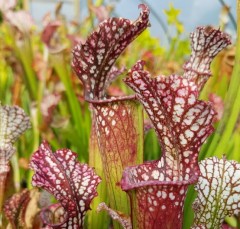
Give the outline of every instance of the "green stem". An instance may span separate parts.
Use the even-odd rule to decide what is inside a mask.
[[[11,163],[13,171],[13,174],[14,184],[17,192],[18,191],[20,190],[20,170],[18,161],[18,157],[17,152],[12,156],[11,161]]]
[[[38,150],[40,137],[39,122],[39,109],[35,107],[32,107],[31,110],[31,120],[33,133],[32,140],[33,141],[32,152],[34,152],[37,148]],[[31,169],[28,174],[28,179],[27,183],[29,187],[30,188],[31,188],[31,184],[32,178],[34,172]]]
[[[32,66],[33,64],[33,58],[31,44],[29,37],[24,37],[23,42],[21,45],[22,46],[15,45],[15,50],[22,64],[24,71],[25,75],[24,73],[25,78],[24,79],[31,97],[32,99],[36,100],[37,98],[37,78]]]
[[[91,205],[92,211],[88,211],[88,225],[91,225],[91,228],[95,228],[108,229],[110,224],[110,218],[108,214],[106,212],[102,211],[98,213],[96,210],[99,204],[103,202],[104,202],[108,205],[107,185],[106,180],[104,176],[103,166],[101,158],[100,151],[97,140],[97,135],[95,125],[96,119],[94,115],[93,116],[93,125],[92,125],[90,141],[89,148],[89,165],[90,167],[94,167],[96,172],[102,179],[101,183],[99,184],[97,188],[98,196],[94,198]]]

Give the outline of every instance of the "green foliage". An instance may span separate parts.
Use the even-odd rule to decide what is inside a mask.
[[[180,22],[179,18],[178,18],[181,12],[181,10],[174,8],[173,4],[170,4],[169,6],[169,10],[164,10],[164,11],[166,15],[168,24],[174,26],[176,28],[177,34],[182,34],[184,31],[184,27],[182,23]]]

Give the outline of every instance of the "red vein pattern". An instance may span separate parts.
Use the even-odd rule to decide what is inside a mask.
[[[212,157],[201,161],[199,165],[200,169],[200,174],[198,182],[195,187],[195,188],[198,193],[197,197],[193,204],[193,208],[195,213],[194,224],[196,225],[192,228],[198,228],[198,225],[202,225],[206,228],[220,228],[226,216],[238,215],[240,211],[239,197],[240,195],[240,164],[235,161],[228,161],[224,156],[221,160],[216,157]]]
[[[81,164],[76,161],[77,155],[68,149],[60,149],[53,154],[47,142],[43,142],[38,149],[33,155],[31,159],[30,166],[35,172],[35,173],[32,179],[32,185],[35,186],[41,187],[53,194],[67,213],[66,218],[57,225],[49,225],[54,228],[83,228],[83,220],[87,210],[89,210],[92,199],[97,195],[96,188],[101,180],[95,173],[93,169],[88,167],[86,164]]]
[[[20,135],[29,128],[30,128],[30,118],[25,114],[24,110],[17,106],[7,106],[9,105],[2,106],[0,103],[0,174],[7,173],[9,170],[9,166],[8,164],[10,159],[15,151],[15,149],[13,145]],[[1,179],[5,179],[6,178],[0,176],[0,184],[2,183]]]
[[[189,61],[184,66],[185,72],[183,76],[176,75],[151,77],[150,73],[144,70],[144,61],[138,61],[129,72],[125,82],[129,86],[136,92],[136,97],[143,105],[153,125],[158,137],[162,150],[162,155],[159,160],[125,168],[121,182],[121,186],[130,196],[132,208],[132,223],[134,228],[154,228],[158,229],[169,228],[169,229],[182,228],[183,206],[188,185],[195,183],[199,177],[198,158],[198,154],[201,146],[213,130],[212,124],[215,113],[209,103],[198,100],[199,92],[210,75],[210,64],[212,60],[217,54],[220,51],[230,43],[228,36],[217,30],[199,27],[196,32],[191,35],[192,41],[192,54]]]
[[[188,185],[195,183],[198,177],[198,172],[194,169],[189,171],[189,179],[183,180],[176,180],[172,175],[171,170],[165,170],[163,161],[159,160],[160,161],[147,162],[141,165],[128,167],[124,170],[123,177],[121,181],[121,188],[128,193],[131,199],[132,211],[132,220],[133,228],[137,228],[141,229],[148,228],[156,229],[175,228],[182,228],[183,210],[183,206]]]
[[[106,179],[110,192],[109,191],[110,204],[112,208],[127,213],[129,209],[125,209],[127,200],[126,193],[122,192],[119,183],[121,179],[123,169],[127,166],[134,165],[142,161],[142,147],[141,149],[138,143],[142,141],[140,132],[143,131],[140,123],[142,112],[137,101],[127,99],[120,101],[119,100],[92,104],[94,108],[94,115],[96,122],[96,131],[98,138],[103,167]]]
[[[11,158],[15,151],[15,148],[10,144],[5,144],[5,146],[4,147],[0,147],[0,174],[6,174],[1,176],[0,177],[0,184],[4,184],[2,182],[4,181],[5,177],[5,176],[9,171],[10,170],[9,163],[10,158]]]
[[[198,94],[198,89],[194,83],[180,76],[174,75],[167,77],[163,76],[159,76],[155,78],[151,78],[149,73],[143,70],[144,63],[140,60],[129,72],[128,77],[125,81],[136,93],[137,98],[140,100],[148,114],[158,136],[162,150],[162,159],[165,164],[166,172],[172,171],[173,176],[177,179],[189,179],[189,172],[192,168],[197,166],[197,158],[200,147],[213,130],[212,123],[214,112],[211,108],[210,104],[199,100],[197,100]]]
[[[0,146],[3,146],[8,143],[13,144],[21,134],[29,128],[30,128],[30,121],[29,117],[25,114],[24,110],[17,106],[7,106],[9,105],[1,106],[0,104]]]
[[[10,223],[13,229],[14,228],[19,228],[22,226],[24,226],[24,220],[25,219],[19,218],[24,216],[24,212],[30,200],[30,191],[26,190],[24,190],[20,193],[17,193],[12,196],[12,197],[5,201],[4,207],[3,209],[6,217]]]
[[[105,83],[105,88],[107,89],[114,80],[122,74],[123,74],[126,69],[125,67],[121,67],[119,70],[116,66],[112,66],[112,67],[108,73],[107,81]]]
[[[80,44],[75,47],[73,51],[73,55],[72,66],[77,75],[82,82],[84,86],[85,100],[103,99],[105,95],[106,86],[108,86],[109,77],[109,72],[118,57],[129,44],[143,31],[148,27],[149,23],[148,17],[149,15],[149,8],[145,5],[142,4],[139,6],[142,10],[139,17],[136,21],[132,22],[130,20],[122,18],[111,18],[102,22],[99,26],[98,30],[92,33],[88,38],[85,44]]]
[[[190,35],[192,52],[189,61],[186,62],[183,67],[185,71],[183,76],[189,80],[194,81],[200,92],[200,90],[204,85],[210,76],[211,76],[210,65],[214,57],[223,49],[230,44],[231,44],[230,37],[225,33],[215,29],[209,26],[210,27],[198,27],[195,32],[191,33]]]
[[[64,209],[61,204],[57,203],[58,204],[53,204],[47,207],[42,209],[41,213],[41,217],[43,220],[44,224],[49,225],[44,229],[49,228],[49,229],[56,228],[70,228],[72,223],[73,219],[71,218],[66,221],[68,221],[67,224],[65,222],[68,217],[67,213]],[[72,228],[79,228],[79,226],[74,224]],[[56,222],[59,222],[57,225]],[[76,218],[75,221],[76,223]]]

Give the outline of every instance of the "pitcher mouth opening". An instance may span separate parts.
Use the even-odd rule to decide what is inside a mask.
[[[157,168],[156,169],[152,169],[151,164],[155,163],[158,161],[149,162],[139,165],[126,167],[123,173],[122,179],[121,182],[121,186],[122,190],[126,191],[147,186],[186,186],[196,183],[198,179],[199,175],[199,170],[198,166],[192,168],[191,171],[185,174],[177,176],[176,175],[172,176]],[[188,179],[185,177],[189,177]]]

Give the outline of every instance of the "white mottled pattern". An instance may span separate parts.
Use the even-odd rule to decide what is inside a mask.
[[[68,218],[66,222],[58,227],[61,228],[81,228],[86,211],[90,208],[90,204],[92,200],[97,194],[96,190],[97,186],[101,180],[95,173],[93,169],[86,164],[80,164],[76,159],[77,155],[68,149],[62,149],[58,150],[54,153],[52,153],[51,149],[47,142],[43,142],[40,146],[38,151],[34,153],[31,159],[30,166],[35,172],[32,179],[32,185],[44,188],[46,190],[54,195],[64,209],[64,212],[68,212]],[[53,210],[50,206],[49,211]],[[45,223],[49,223],[47,219]],[[61,222],[66,220],[60,220]]]
[[[224,156],[221,160],[216,157],[212,157],[204,160],[200,162],[200,169],[201,173],[197,184],[194,188],[197,190],[198,194],[197,198],[194,203],[193,206],[195,213],[195,219],[194,221],[196,226],[200,225],[204,225],[208,228],[220,228],[223,222],[225,217],[229,215],[238,215],[240,211],[240,204],[239,206],[240,198],[240,164],[235,161],[228,161]]]

